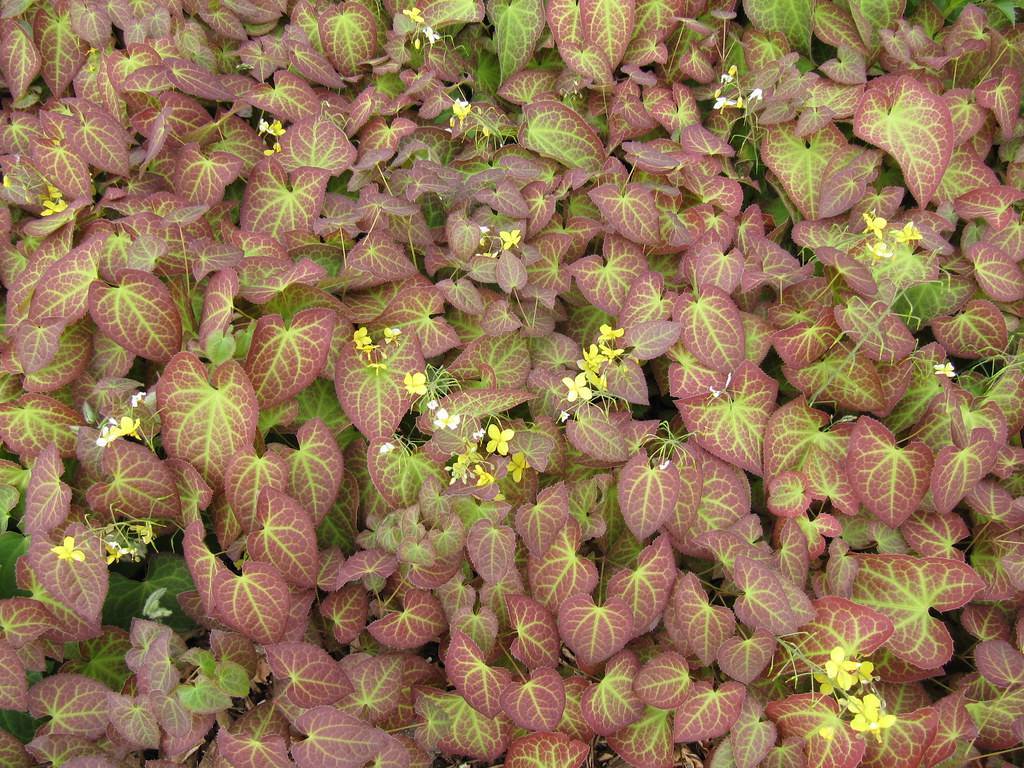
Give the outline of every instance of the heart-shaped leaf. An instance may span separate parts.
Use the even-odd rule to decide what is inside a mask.
[[[557,622],[560,634],[567,646],[575,653],[582,665],[593,666],[607,659],[622,649],[632,636],[633,628],[632,614],[627,604],[619,598],[609,597],[603,605],[596,605],[590,594],[580,593],[567,598],[559,605]]]

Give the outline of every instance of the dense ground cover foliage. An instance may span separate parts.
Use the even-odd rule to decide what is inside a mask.
[[[1015,762],[1024,732],[1024,355],[1022,33],[1012,0],[973,5],[894,0],[431,0],[219,0],[2,0],[0,22],[3,328],[0,377],[0,765],[91,767],[191,764],[221,768],[385,768],[471,761],[514,768],[578,768],[585,763],[728,768],[910,768]]]

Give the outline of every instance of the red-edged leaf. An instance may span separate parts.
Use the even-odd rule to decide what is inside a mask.
[[[691,681],[688,665],[684,656],[674,651],[665,651],[655,656],[645,663],[638,673],[633,684],[633,691],[645,705],[666,709],[676,709],[687,697]]]
[[[645,451],[633,456],[621,470],[618,486],[618,498],[623,517],[631,532],[642,541],[659,529],[674,510],[679,496],[681,483],[678,471],[671,467],[664,470],[652,467]]]
[[[967,565],[952,559],[895,555],[858,555],[856,560],[859,567],[853,583],[852,596],[855,601],[875,609],[891,620],[895,630],[885,644],[897,657],[922,669],[934,669],[943,665],[952,657],[953,649],[952,639],[944,623],[931,615],[931,611],[949,611],[963,606],[985,586],[983,580]]]
[[[25,511],[21,526],[25,533],[34,536],[46,536],[54,529],[62,524],[70,512],[71,492],[69,486],[60,480],[64,467],[56,446],[51,444],[36,459],[31,468],[31,472],[25,494]]]
[[[162,420],[161,435],[164,447],[170,457],[182,459],[191,463],[202,473],[205,480],[215,487],[220,485],[228,460],[242,449],[251,445],[257,425],[258,405],[252,387],[240,365],[232,361],[225,362],[211,374],[198,358],[190,352],[176,354],[167,365],[157,385],[157,401]]]
[[[555,160],[568,167],[595,172],[602,166],[605,153],[604,147],[594,130],[575,110],[559,102],[550,100],[541,100],[524,105],[523,122],[519,136],[519,143],[545,157]]]
[[[295,721],[295,727],[305,735],[304,739],[291,743],[291,754],[299,768],[360,768],[381,753],[386,741],[386,734],[362,721],[331,706],[320,706],[302,713]]]
[[[583,742],[562,733],[531,733],[514,740],[510,745],[504,759],[504,764],[509,768],[581,768],[589,752],[589,746]]]
[[[621,599],[609,597],[603,605],[596,605],[590,594],[575,594],[561,603],[558,610],[558,629],[563,640],[584,666],[592,666],[607,659],[622,649],[632,636],[633,628],[632,613],[628,605]]]
[[[746,697],[746,687],[736,682],[727,682],[715,689],[710,682],[698,681],[693,683],[685,700],[676,710],[673,731],[673,742],[691,742],[714,738],[726,734],[739,716],[741,707]]]
[[[514,657],[531,669],[548,667],[552,668],[557,667],[560,662],[560,640],[555,619],[543,605],[523,595],[507,595],[505,603],[509,618],[509,623],[517,634],[511,645],[510,650]]]
[[[507,684],[501,696],[502,709],[516,725],[530,731],[551,731],[557,728],[561,720],[565,705],[565,692],[563,679],[555,669],[541,668],[532,671],[528,680],[522,683],[514,681]]]
[[[45,678],[33,685],[28,694],[28,711],[35,717],[48,717],[47,730],[53,734],[65,734],[94,740],[105,732],[109,719],[109,709],[107,699],[109,691],[103,684],[82,674],[60,673]]]
[[[288,642],[270,645],[265,648],[268,662],[278,684],[283,686],[282,693],[291,704],[304,709],[335,703],[351,691],[352,687],[338,663],[321,648],[304,642]]]
[[[627,650],[621,652],[608,661],[600,681],[586,689],[581,700],[582,714],[587,725],[596,733],[607,736],[638,719],[644,710],[644,705],[633,691],[633,683],[640,668],[635,653]]]
[[[683,294],[677,304],[676,315],[682,325],[682,339],[687,349],[702,363],[716,371],[726,372],[734,370],[745,358],[745,335],[739,310],[727,293],[713,286],[704,286],[698,296]]]
[[[310,384],[324,368],[336,320],[335,312],[328,309],[308,309],[298,312],[287,326],[279,315],[263,315],[257,322],[246,360],[245,367],[260,406],[267,408],[286,401]]]
[[[486,716],[493,717],[502,711],[501,696],[512,677],[507,669],[490,667],[476,643],[467,634],[455,630],[445,656],[445,666],[450,680],[471,705]]]
[[[857,421],[852,432],[847,457],[847,472],[851,485],[862,503],[885,524],[891,527],[898,527],[915,511],[927,491],[932,469],[932,452],[923,442],[913,441],[902,447],[897,447],[895,439],[889,429],[879,422],[866,416],[861,416]]]
[[[243,564],[241,576],[224,571],[218,572],[215,577],[214,592],[217,614],[233,629],[261,644],[270,644],[280,640],[287,624],[291,602],[286,582],[271,565],[254,561],[248,561]]]
[[[921,81],[909,75],[890,78],[877,78],[865,91],[855,109],[854,132],[857,137],[884,150],[896,158],[903,172],[907,186],[921,207],[926,206],[936,190],[949,163],[953,147],[953,128],[948,106],[941,96],[935,94]]]
[[[447,621],[440,601],[430,592],[412,589],[405,592],[403,596],[403,610],[389,613],[369,625],[367,629],[372,637],[387,647],[403,650],[415,648],[438,638],[447,626]]]
[[[264,487],[259,496],[257,504],[257,527],[248,536],[247,549],[251,557],[273,565],[287,581],[300,587],[313,587],[316,583],[319,564],[315,530],[309,513],[296,501],[286,494],[271,487]]]

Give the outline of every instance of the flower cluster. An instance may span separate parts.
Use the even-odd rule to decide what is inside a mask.
[[[357,351],[364,353],[369,367],[383,370],[387,369],[386,359],[387,355],[378,344],[375,344],[367,328],[361,326],[353,334],[352,341]],[[385,346],[395,343],[401,334],[401,328],[385,328],[383,334]],[[406,374],[408,379],[414,374]],[[408,380],[405,386],[409,386]]]
[[[624,335],[624,329],[602,324],[599,329],[598,343],[592,343],[582,348],[582,358],[577,360],[577,365],[581,372],[572,377],[563,377],[562,382],[566,389],[565,399],[572,404],[581,404],[590,400],[597,395],[604,394],[607,387],[606,371],[608,363],[615,363],[621,359],[625,350],[614,346],[614,342]],[[568,412],[563,411],[562,422],[568,420]]]
[[[155,534],[152,522],[147,520],[133,523],[113,523],[105,527],[101,532],[107,555],[107,565],[124,560],[135,562],[141,561],[145,555],[146,548],[155,542]]]
[[[888,222],[885,218],[876,216],[873,211],[861,214],[866,226],[862,233],[873,235],[873,239],[868,244],[867,251],[873,262],[885,259],[890,259],[895,255],[894,245],[906,245],[913,248],[915,243],[922,240],[922,235],[913,222],[908,222],[901,228],[889,227]]]
[[[822,694],[840,696],[844,712],[851,713],[850,727],[856,732],[873,734],[880,743],[882,731],[893,726],[897,720],[895,715],[885,712],[883,702],[875,692],[862,692],[860,696],[849,693],[856,685],[863,689],[872,684],[874,667],[870,661],[858,661],[848,656],[844,648],[836,646],[831,651],[822,673],[816,673],[814,677]],[[829,724],[819,729],[818,734],[831,741],[835,733],[835,728]]]
[[[481,231],[480,245],[483,251],[476,255],[495,258],[505,251],[511,251],[519,246],[522,241],[522,234],[520,229],[500,230],[496,239],[490,234],[490,227],[482,226]]]
[[[455,459],[449,469],[451,486],[460,481],[465,484],[472,480],[476,488],[485,488],[497,482],[496,474],[503,465],[515,483],[521,482],[524,473],[530,466],[523,452],[511,452],[511,444],[517,432],[509,427],[503,427],[496,423],[491,423],[484,429],[478,430],[472,434],[472,440],[465,440],[465,450],[455,455]],[[507,462],[503,458],[508,457]]]
[[[96,446],[105,447],[121,437],[131,437],[142,441],[142,436],[139,431],[141,427],[140,419],[129,416],[122,416],[118,418],[111,417],[100,427],[100,434],[96,439]]]
[[[738,70],[736,65],[731,65],[727,71],[720,76],[720,85],[714,93],[715,102],[713,106],[714,110],[723,110],[728,108],[749,109],[757,102],[763,99],[763,92],[761,88],[754,88],[745,95],[738,78]]]
[[[283,126],[280,120],[276,119],[269,123],[265,119],[261,119],[258,125],[259,135],[272,137],[272,147],[264,150],[263,155],[270,156],[281,152],[281,147],[279,138],[285,134],[286,130]]]
[[[428,43],[432,46],[442,38],[436,33],[431,26],[428,26],[421,10],[417,7],[412,8],[403,10],[402,14],[410,20],[416,27],[413,44],[415,49],[419,50],[421,47],[421,41],[420,36],[426,37]]]
[[[66,210],[68,206],[67,202],[63,199],[63,195],[61,191],[52,185],[47,185],[47,194],[41,196],[40,201],[43,209],[39,215],[46,217]]]

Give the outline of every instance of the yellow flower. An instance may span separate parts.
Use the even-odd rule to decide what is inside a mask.
[[[361,327],[353,333],[353,342],[357,350],[368,353],[378,348],[377,345],[374,345],[368,331],[365,327]]]
[[[850,724],[854,731],[865,733],[873,733],[877,741],[881,742],[881,731],[892,726],[897,720],[895,715],[882,713],[881,702],[875,694],[867,694],[861,699],[852,696],[846,701],[850,710],[856,714]]]
[[[494,483],[495,479],[493,475],[485,469],[482,464],[477,464],[474,468],[474,474],[477,476],[476,487],[485,487]]]
[[[465,481],[469,470],[469,465],[473,457],[473,452],[469,452],[462,454],[458,454],[455,461],[450,469],[451,477],[450,484],[454,484],[457,480],[461,480]]]
[[[425,20],[420,9],[416,7],[409,9],[402,10],[403,15],[407,16],[411,21],[417,24],[425,24]]]
[[[141,419],[133,419],[128,416],[122,416],[117,427],[117,431],[123,436],[132,437],[136,439],[142,439],[138,431],[141,426]]]
[[[567,392],[566,399],[570,402],[574,402],[578,399],[582,401],[588,401],[592,398],[593,394],[592,390],[587,385],[587,378],[585,373],[581,373],[576,375],[575,379],[570,377],[563,377],[562,382],[567,388]]]
[[[86,558],[84,551],[76,547],[75,538],[71,536],[64,536],[62,544],[52,547],[50,551],[58,555],[58,558],[63,561],[78,562],[84,562]]]
[[[821,737],[830,742],[834,737],[835,733],[835,728],[831,726],[823,726],[816,731]]]
[[[529,465],[523,452],[516,452],[511,457],[509,465],[509,473],[512,477],[514,482],[518,483],[522,481],[523,474],[526,469],[529,469]]]
[[[132,525],[132,530],[138,537],[143,544],[148,545],[152,544],[155,538],[152,523],[148,521],[141,523]]]
[[[834,681],[843,691],[847,690],[857,682],[857,678],[852,673],[857,671],[861,664],[847,659],[845,650],[841,646],[836,646],[831,650],[829,659],[825,664],[825,670],[829,679]]]
[[[624,350],[610,347],[603,343],[599,345],[599,352],[609,361],[613,361],[624,354]]]
[[[896,242],[906,244],[922,240],[922,235],[913,222],[908,222],[903,228],[893,233],[893,238]]]
[[[450,120],[450,127],[454,128],[456,119],[461,127],[466,119],[472,112],[472,106],[469,102],[459,99],[454,101],[452,106],[453,116]]]
[[[510,250],[520,244],[521,240],[521,233],[519,229],[514,229],[510,231],[499,231],[499,235],[501,242],[502,250]]]
[[[260,119],[258,126],[259,135],[268,134],[277,137],[283,136],[286,131],[281,122],[282,121],[276,119],[269,123],[264,119]]]
[[[869,213],[863,213],[862,216],[866,226],[864,233],[872,232],[880,240],[884,238],[884,231],[887,225],[887,220],[881,217],[875,217],[873,211]]]
[[[282,151],[280,143],[275,141],[272,148],[263,150],[263,154],[266,156],[271,156]]]
[[[375,362],[368,362],[367,367],[377,370],[384,371],[388,369],[387,363],[383,361],[379,361]]]
[[[404,377],[404,384],[407,391],[410,395],[422,396],[426,394],[427,390],[425,373],[419,372],[407,372]]]
[[[509,443],[513,438],[516,432],[512,429],[501,429],[497,424],[490,424],[487,430],[487,434],[490,439],[486,445],[486,450],[491,453],[496,452],[503,456],[508,455],[509,449]]]
[[[736,65],[731,65],[728,70],[728,73],[730,77],[736,77],[738,70]]]
[[[890,259],[893,257],[894,253],[890,245],[881,240],[877,240],[869,246],[869,250],[874,260],[885,259]]]
[[[621,338],[624,334],[624,328],[613,328],[606,324],[602,324],[599,329],[600,334],[599,339],[600,342],[606,342]]]
[[[383,332],[385,343],[388,344],[395,342],[402,332],[400,328],[394,327],[384,328]]]
[[[121,556],[121,550],[114,542],[108,541],[104,543],[107,552],[106,563],[109,565],[119,560]]]
[[[45,200],[42,202],[43,210],[40,215],[44,217],[67,210],[68,206],[67,202],[61,198],[54,200]]]
[[[942,375],[948,378],[953,378],[957,375],[955,369],[952,363],[947,361],[945,364],[934,364],[933,368],[935,375]]]
[[[597,345],[591,343],[588,347],[583,349],[583,358],[576,361],[578,367],[585,372],[597,374],[601,366],[607,359],[598,349]]]

